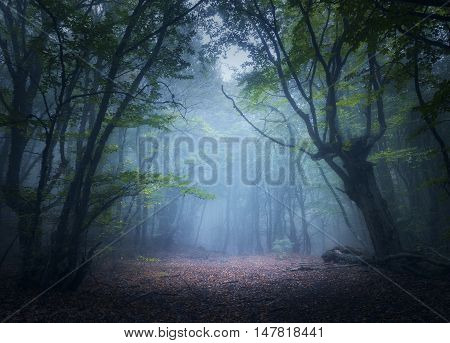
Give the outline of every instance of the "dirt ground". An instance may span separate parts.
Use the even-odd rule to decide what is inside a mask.
[[[98,264],[77,292],[63,293],[52,290],[37,299],[10,318],[10,322],[424,322],[447,321],[450,317],[450,282],[441,280],[428,280],[381,270],[384,276],[367,267],[326,264],[319,258],[295,256],[283,259],[272,256],[226,257],[222,256],[180,256],[157,259],[126,260]],[[38,293],[16,289],[13,278],[3,278],[0,287],[0,319],[3,320],[34,297]]]

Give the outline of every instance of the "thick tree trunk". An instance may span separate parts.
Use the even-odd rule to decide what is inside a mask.
[[[347,162],[344,166],[349,176],[345,183],[345,189],[350,199],[354,201],[360,209],[364,217],[373,245],[376,255],[380,257],[396,253],[401,250],[401,245],[397,230],[395,226],[394,221],[386,202],[383,198],[375,178],[373,166],[370,162],[358,160],[351,163]]]
[[[342,202],[338,195],[333,186],[328,179],[320,164],[317,163],[318,168],[321,175],[324,181],[334,198],[340,209],[342,216],[347,227],[352,234],[355,239],[365,248],[366,244],[356,231],[353,226]]]
[[[385,159],[380,159],[377,163],[375,170],[376,176],[382,183],[380,188],[382,193],[389,205],[392,210],[392,213],[397,213],[397,202],[395,189],[394,183],[390,169],[388,164]],[[380,152],[387,150],[386,142],[378,142],[375,147],[376,147],[375,153]]]
[[[21,215],[17,224],[19,243],[22,256],[21,285],[27,288],[39,287],[39,264],[38,260],[40,255],[41,242],[39,234],[31,229],[31,215]]]
[[[20,177],[25,149],[29,140],[29,129],[27,119],[33,108],[34,92],[31,96],[27,96],[25,80],[24,79],[14,84],[14,95],[12,105],[14,111],[12,119],[25,122],[22,127],[13,127],[9,130],[11,139],[9,147],[8,164],[5,181],[2,188],[6,204],[14,211],[18,218],[17,229],[22,256],[22,285],[28,287],[32,287],[38,284],[37,265],[36,257],[40,256],[41,232],[34,230],[31,224],[31,220],[35,207],[36,199],[26,196],[22,190],[22,183]]]

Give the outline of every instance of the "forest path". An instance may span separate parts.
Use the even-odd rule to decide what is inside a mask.
[[[114,322],[119,321],[132,322],[280,322],[417,321],[443,321],[439,317],[385,278],[367,267],[330,265],[323,263],[320,258],[295,256],[284,259],[268,256],[228,257],[219,256],[165,257],[159,260],[137,261],[124,260],[99,266],[76,293],[49,292],[14,317],[11,321],[73,321],[92,322],[97,321]],[[389,273],[387,276],[445,317],[450,319],[450,283],[442,281],[429,281],[404,275]],[[4,284],[1,288],[1,314],[3,318],[29,299],[33,295],[16,291]]]

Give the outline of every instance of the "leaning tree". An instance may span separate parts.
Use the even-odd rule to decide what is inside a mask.
[[[217,3],[223,21],[228,25],[220,32],[216,32],[219,43],[239,46],[248,53],[252,71],[243,76],[242,81],[249,89],[262,88],[278,97],[282,95],[305,128],[310,145],[304,148],[296,144],[295,148],[304,149],[313,159],[325,161],[342,181],[344,191],[359,207],[365,219],[376,255],[380,257],[392,254],[402,250],[394,219],[376,181],[373,164],[368,159],[371,150],[386,132],[387,126],[383,94],[386,81],[384,64],[388,58],[385,48],[396,43],[392,37],[379,34],[386,28],[382,15],[372,10],[368,2],[355,2],[352,7],[341,6],[337,1],[293,1],[259,0],[246,1],[234,0]],[[360,25],[365,19],[374,24],[370,29],[368,25]],[[358,14],[349,16],[350,9]],[[235,108],[243,113],[235,103]]]

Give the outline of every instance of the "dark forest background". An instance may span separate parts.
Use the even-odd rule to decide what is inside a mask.
[[[146,259],[190,250],[200,254],[209,251],[230,255],[297,254],[318,255],[335,246],[350,246],[380,260],[398,257],[448,262],[450,251],[450,216],[449,101],[450,3],[445,1],[247,0],[137,0],[115,1],[91,0],[0,0],[0,272],[14,269],[22,286],[41,288],[64,278],[61,288],[78,288],[94,260]],[[270,162],[263,173],[276,173],[282,165],[290,170],[296,181],[273,185],[264,177],[257,182],[243,182],[240,172],[242,149],[228,150],[221,144],[201,141],[205,136],[214,140],[249,137],[265,149],[255,149],[244,161],[252,172],[260,173],[258,159]],[[211,168],[211,162],[197,151],[201,144],[209,144],[219,175],[213,184],[184,178],[190,165],[197,171]],[[190,137],[196,148],[177,151],[172,144],[161,145],[157,149],[148,142],[173,142],[180,136]],[[243,63],[230,78],[223,70],[235,51],[241,51]],[[170,155],[168,170],[157,169],[152,158]],[[220,177],[227,167],[235,173],[234,183]],[[182,163],[182,167],[170,169],[173,163]]]

